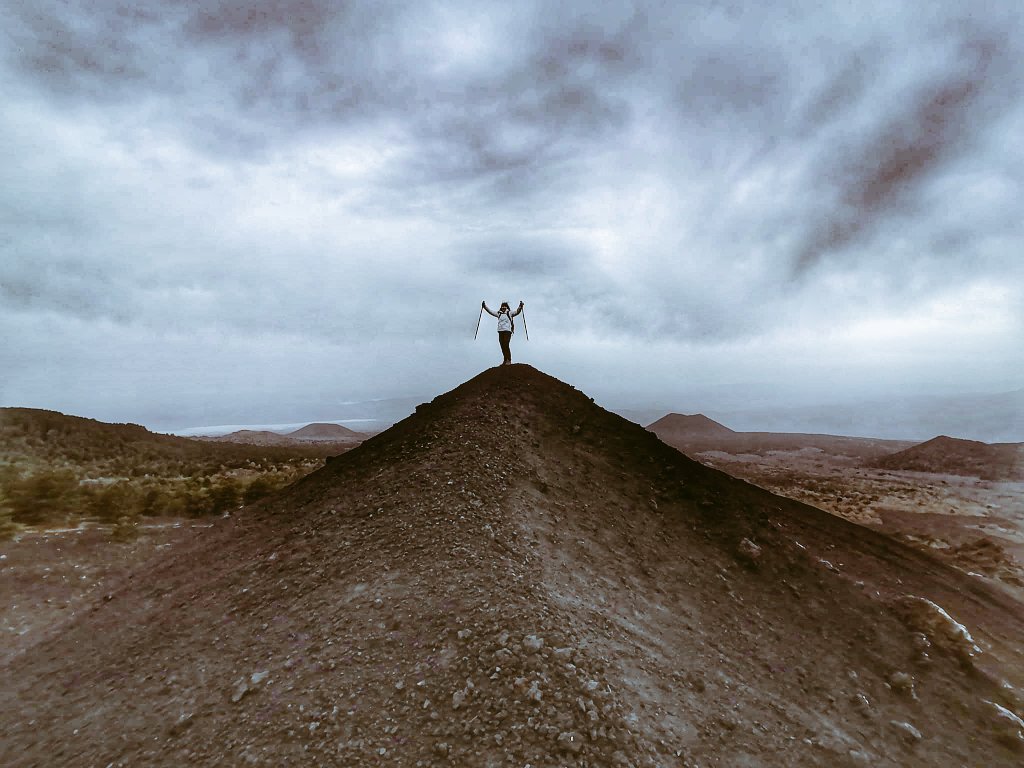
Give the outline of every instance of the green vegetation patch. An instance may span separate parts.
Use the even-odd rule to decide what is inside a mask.
[[[222,514],[264,497],[321,466],[326,456],[338,453],[337,446],[261,446],[197,440],[153,433],[138,425],[105,423],[43,410],[2,407],[0,411],[0,538],[9,536],[21,526],[73,525],[85,519],[116,525],[119,535],[128,536],[141,517],[197,517]]]

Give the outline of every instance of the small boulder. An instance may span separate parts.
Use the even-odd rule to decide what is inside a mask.
[[[236,681],[234,690],[231,696],[232,703],[238,703],[250,690],[248,682],[245,677],[243,677]]]
[[[892,720],[890,721],[890,725],[901,732],[908,742],[914,743],[918,742],[923,738],[921,732],[911,724],[909,722]]]
[[[453,709],[458,710],[465,700],[466,696],[466,692],[465,689],[456,691],[453,695],[452,700]]]
[[[966,665],[971,667],[982,652],[981,648],[977,645],[966,626],[957,621],[939,605],[928,599],[907,594],[898,603],[905,613],[905,618],[912,631],[924,634],[930,644],[950,652]]]
[[[912,677],[908,674],[904,672],[895,672],[888,677],[888,684],[893,691],[901,695],[907,695],[916,698],[914,694],[914,682]]]
[[[535,635],[530,635],[523,639],[523,648],[529,653],[538,653],[543,648],[544,644],[543,639]]]
[[[574,651],[573,647],[563,647],[561,648],[557,648],[553,650],[553,655],[555,659],[565,662],[571,661]]]
[[[998,739],[1008,746],[1018,750],[1024,747],[1024,720],[1012,711],[995,702],[983,700],[989,711],[990,719]]]
[[[264,670],[252,673],[248,678],[243,676],[236,681],[234,691],[231,697],[232,703],[238,703],[246,694],[255,690],[269,675],[269,671]]]
[[[527,699],[539,703],[540,703],[543,695],[539,688],[539,683],[535,679],[531,684],[529,689],[527,692]]]
[[[737,549],[736,556],[742,563],[751,568],[755,568],[759,567],[763,554],[761,547],[756,544],[748,538],[743,538],[740,542]]]

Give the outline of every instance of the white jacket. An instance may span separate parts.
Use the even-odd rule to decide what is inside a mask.
[[[505,331],[514,333],[513,326],[511,318],[516,316],[522,311],[521,307],[511,313],[505,312],[494,312],[484,304],[484,309],[491,315],[498,318],[497,329],[498,333]]]

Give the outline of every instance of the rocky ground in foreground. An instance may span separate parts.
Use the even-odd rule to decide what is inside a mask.
[[[40,636],[57,631],[65,624],[74,621],[79,613],[107,595],[135,571],[153,558],[191,545],[197,536],[214,526],[210,519],[151,519],[137,525],[128,538],[121,537],[117,526],[88,523],[72,528],[24,530],[11,539],[0,542],[0,605],[5,607],[0,614],[0,663],[34,645]]]
[[[588,397],[526,366],[489,370],[278,495],[200,533],[190,546],[159,556],[75,610],[69,622],[6,661],[0,701],[0,762],[6,765],[297,765],[468,766],[1016,765],[1021,758],[1024,613],[1018,603],[952,568],[883,536],[697,464],[638,427],[593,405]]]

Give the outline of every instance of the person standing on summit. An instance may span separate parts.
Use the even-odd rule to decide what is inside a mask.
[[[492,311],[482,300],[482,309],[494,317],[498,318],[497,329],[499,341],[503,355],[503,365],[511,365],[510,343],[514,330],[514,323],[513,318],[523,312],[524,304],[521,300],[516,311],[512,312],[507,301],[502,302],[497,312]]]

